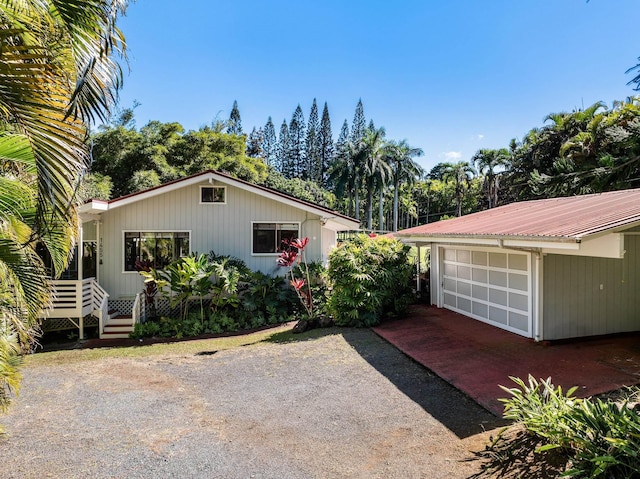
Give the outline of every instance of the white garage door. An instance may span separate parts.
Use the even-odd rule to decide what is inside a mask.
[[[447,308],[493,325],[528,337],[532,337],[531,318],[531,287],[530,254],[517,252],[495,252],[488,250],[479,250],[463,248],[443,248],[443,277],[441,283],[443,287],[443,304]]]

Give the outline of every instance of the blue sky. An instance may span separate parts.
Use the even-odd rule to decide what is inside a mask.
[[[511,138],[521,138],[531,128],[541,126],[547,113],[573,110],[600,101],[610,104],[636,93],[626,84],[633,76],[624,72],[640,57],[640,36],[637,32],[639,0],[430,0],[366,1],[360,0],[288,1],[136,0],[120,23],[128,42],[129,67],[119,105],[127,108],[137,99],[136,121],[139,128],[151,120],[180,122],[186,129],[196,129],[217,119],[227,119],[234,100],[238,101],[244,131],[264,125],[271,115],[277,131],[284,118],[288,121],[299,103],[307,119],[313,98],[322,106],[327,101],[335,138],[345,118],[351,124],[357,100],[362,99],[367,120],[372,118],[377,126],[385,126],[388,139],[405,139],[426,152],[420,163],[428,169],[442,161],[469,160],[478,149],[507,147]]]

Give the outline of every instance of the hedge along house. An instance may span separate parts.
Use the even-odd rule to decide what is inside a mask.
[[[125,337],[139,315],[143,279],[135,268],[136,259],[148,261],[154,268],[161,269],[177,258],[194,253],[211,253],[234,256],[244,260],[249,268],[269,274],[283,274],[275,263],[283,239],[310,237],[309,245],[305,251],[309,261],[326,261],[330,250],[337,244],[337,231],[358,229],[360,222],[336,212],[265,187],[258,186],[217,171],[207,171],[140,192],[108,201],[93,200],[79,208],[82,225],[80,246],[77,256],[83,259],[74,279],[56,282],[58,294],[49,318],[76,317],[82,334],[82,318],[87,315],[98,316],[100,337]],[[109,309],[122,316],[133,316],[115,321]]]
[[[640,189],[579,196],[518,202],[457,218],[415,227],[398,232],[397,237],[405,242],[430,248],[431,304],[446,308],[537,341],[591,336],[640,330]]]

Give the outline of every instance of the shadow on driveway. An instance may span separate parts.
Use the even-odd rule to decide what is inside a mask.
[[[307,341],[330,335],[341,335],[344,339],[362,358],[395,386],[400,391],[422,408],[435,419],[461,439],[508,424],[508,422],[495,416],[463,393],[415,361],[395,347],[368,329],[342,328],[314,329],[301,334],[292,335],[289,331],[275,334],[264,341],[278,343],[296,341]]]

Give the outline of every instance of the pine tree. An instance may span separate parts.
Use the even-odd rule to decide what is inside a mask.
[[[277,159],[275,167],[281,174],[287,178],[291,178],[292,168],[289,154],[290,146],[290,141],[289,128],[285,119],[284,119],[280,129],[278,146],[277,149]]]
[[[327,104],[325,101],[319,132],[318,130],[317,140],[319,155],[319,160],[318,165],[319,171],[316,172],[317,181],[321,186],[326,186],[328,178],[328,171],[331,164],[332,164],[334,152],[334,145],[332,136],[331,123]]]
[[[243,130],[242,130],[240,113],[238,107],[237,101],[235,99],[233,105],[228,122],[227,131],[228,134],[237,135],[243,135]]]
[[[355,112],[352,126],[351,131],[351,135],[350,139],[353,144],[356,145],[360,142],[364,135],[366,123],[363,107],[362,100],[360,99],[357,104]]]
[[[264,137],[264,130],[261,128],[257,129],[254,127],[248,137],[247,142],[247,148],[246,155],[253,158],[259,158],[265,160],[265,154],[263,149]]]
[[[351,153],[350,134],[346,118],[343,123],[341,131],[335,146],[335,153],[331,167],[331,173],[330,177],[332,185],[332,188],[338,197],[342,198],[346,197],[348,214],[352,216],[354,209],[354,199],[356,175],[355,174],[353,160]]]
[[[300,104],[298,105],[292,117],[289,127],[289,159],[291,163],[291,170],[289,178],[296,177],[301,177],[304,170],[305,162],[305,129],[306,131],[304,117]]]
[[[338,139],[335,146],[335,158],[337,159],[346,156],[348,153],[348,143],[350,135],[347,120],[345,119],[342,126]]]
[[[270,116],[264,128],[264,133],[262,147],[264,155],[265,162],[270,166],[275,166],[277,155],[277,140],[274,125]]]
[[[302,173],[302,177],[313,181],[319,184],[321,183],[321,178],[319,174],[320,170],[319,165],[320,159],[318,143],[319,124],[317,103],[314,97],[311,109],[307,126],[306,141],[306,145],[305,158],[306,156],[305,168]]]
[[[368,125],[367,130],[372,131],[376,131],[375,125],[373,119],[371,119]]]

